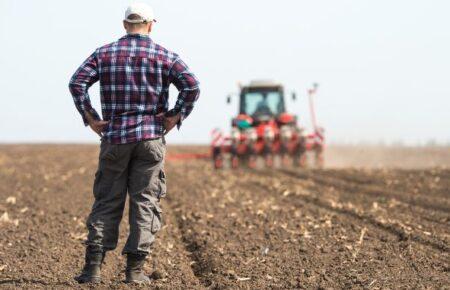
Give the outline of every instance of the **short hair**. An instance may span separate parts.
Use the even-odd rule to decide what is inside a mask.
[[[131,20],[133,21],[140,20],[144,22],[140,23],[133,23],[127,22],[128,25],[132,28],[136,28],[147,24],[147,23],[140,15],[136,14],[131,14],[126,18],[125,22],[127,20]]]

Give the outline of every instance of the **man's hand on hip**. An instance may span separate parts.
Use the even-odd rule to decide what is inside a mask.
[[[165,131],[164,135],[165,135],[170,131],[176,126],[180,119],[180,115],[179,113],[173,116],[164,116],[163,124],[165,129]]]
[[[97,120],[96,120],[88,113],[86,113],[86,118],[88,121],[90,127],[95,133],[101,137],[102,137],[102,133],[107,125],[109,124],[109,121]]]

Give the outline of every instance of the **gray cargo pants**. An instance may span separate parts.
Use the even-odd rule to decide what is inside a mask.
[[[128,191],[129,197],[129,218],[130,232],[122,254],[148,254],[156,233],[160,230],[162,213],[159,201],[166,193],[165,175],[163,169],[166,148],[164,137],[130,144],[111,144],[106,141],[102,141],[101,146],[98,169],[96,173],[93,189],[95,200],[90,214],[87,220],[87,227],[89,231],[87,245],[98,250],[105,251],[116,249],[118,240],[119,229]]]

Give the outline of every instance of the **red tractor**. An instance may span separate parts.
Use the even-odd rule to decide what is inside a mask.
[[[317,84],[309,92],[311,113],[313,121],[314,131],[308,134],[298,123],[297,117],[287,112],[284,95],[284,90],[281,84],[268,81],[252,81],[248,86],[240,87],[239,100],[239,113],[232,121],[232,128],[230,134],[225,136],[220,130],[216,129],[212,131],[212,155],[215,168],[223,168],[225,160],[229,161],[232,169],[244,164],[251,168],[255,167],[259,158],[263,158],[266,167],[272,167],[276,157],[280,158],[283,165],[306,166],[306,155],[308,151],[313,151],[315,155],[315,164],[319,167],[323,167],[323,154],[324,142],[323,129],[316,127],[312,96],[317,89]],[[227,103],[231,102],[230,95],[227,99]],[[294,92],[291,99],[296,100]]]

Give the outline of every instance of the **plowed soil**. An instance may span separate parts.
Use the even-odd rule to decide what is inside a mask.
[[[153,289],[342,289],[450,289],[450,170],[443,167],[410,169],[383,168],[377,163],[377,169],[363,168],[357,169],[343,167],[341,157],[338,169],[307,169],[287,168],[250,170],[246,169],[214,171],[208,160],[169,160],[166,165],[168,180],[168,195],[163,201],[164,227],[158,235],[145,269],[151,276]],[[86,237],[85,221],[93,201],[91,188],[97,163],[98,147],[85,145],[12,145],[0,147],[0,288],[39,288],[48,289],[87,288],[93,285],[78,285],[73,279],[83,265],[83,242]],[[123,284],[125,258],[119,255],[128,230],[127,217],[124,213],[119,248],[107,254],[103,280],[98,288],[133,289],[139,286]],[[175,147],[168,152],[188,152],[193,149]],[[442,155],[448,159],[448,149]]]

